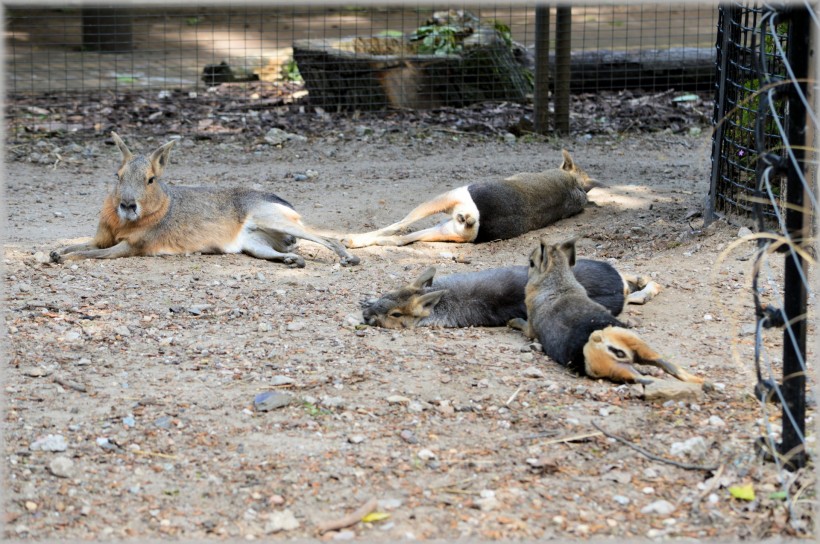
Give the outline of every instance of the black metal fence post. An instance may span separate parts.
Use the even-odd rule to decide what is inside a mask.
[[[713,122],[715,127],[712,139],[712,167],[710,189],[706,202],[704,214],[704,221],[705,225],[712,223],[717,217],[715,210],[715,203],[722,162],[722,147],[726,110],[727,74],[729,58],[730,58],[731,30],[738,12],[737,6],[721,5],[719,9],[718,30],[718,36],[716,41],[717,55],[718,56],[716,66],[717,70],[715,88],[715,106]]]
[[[784,332],[783,377],[782,391],[784,399],[782,420],[783,430],[780,451],[788,468],[797,469],[806,465],[805,440],[806,340],[806,321],[807,289],[804,283],[804,261],[797,252],[791,251],[786,254],[784,281],[784,310],[786,325]],[[788,39],[788,61],[797,80],[792,82],[788,97],[789,111],[787,122],[787,132],[791,151],[797,161],[790,162],[787,174],[787,191],[786,228],[792,242],[799,247],[804,245],[807,225],[811,225],[810,215],[805,213],[805,189],[801,175],[805,170],[806,108],[797,91],[797,87],[801,88],[805,97],[808,65],[810,26],[811,19],[805,8],[796,6],[787,10],[790,20]]]
[[[537,4],[535,11],[536,30],[535,49],[535,74],[534,97],[534,124],[535,132],[539,134],[546,134],[549,128],[549,39],[550,7],[546,4]]]
[[[555,106],[555,128],[557,133],[567,135],[569,131],[571,63],[571,41],[572,7],[567,5],[559,5],[556,10],[556,35],[555,58],[555,94],[554,98]]]

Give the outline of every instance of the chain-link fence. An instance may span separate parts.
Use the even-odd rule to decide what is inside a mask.
[[[713,175],[708,215],[747,215],[755,220],[757,232],[746,237],[757,242],[752,282],[756,318],[755,357],[757,380],[755,391],[764,413],[762,435],[757,444],[759,451],[783,467],[794,470],[807,464],[806,414],[807,360],[806,334],[810,325],[808,300],[814,296],[808,277],[808,265],[814,260],[814,214],[817,207],[816,186],[811,176],[816,174],[816,150],[808,137],[818,129],[815,107],[806,98],[817,94],[816,81],[808,79],[811,26],[816,33],[820,25],[811,7],[796,5],[779,9],[733,4],[721,6],[718,42],[718,75],[713,146]],[[783,483],[790,510],[794,509],[792,479],[784,474]],[[782,417],[779,422],[768,413],[767,400],[782,404]],[[769,329],[783,330],[782,344],[772,340]],[[784,254],[786,260],[781,268],[773,257]]]
[[[114,8],[10,9],[6,11],[6,69],[10,118],[35,129],[72,131],[93,128],[106,114],[78,116],[71,111],[74,96],[153,92],[153,98],[179,93],[192,96],[210,92],[213,99],[255,101],[259,107],[302,105],[320,106],[331,112],[374,109],[458,107],[481,101],[530,102],[534,88],[535,3],[516,5],[406,5],[355,7],[233,5],[229,8]],[[571,43],[571,89],[575,92],[630,89],[686,91],[710,89],[713,83],[714,31],[717,11],[714,5],[627,4],[573,7],[567,24],[556,26],[555,9],[544,29],[552,50],[558,37]]]

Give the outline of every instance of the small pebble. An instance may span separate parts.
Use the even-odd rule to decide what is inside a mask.
[[[268,391],[258,394],[254,399],[254,410],[262,412],[269,411],[284,407],[291,403],[293,396],[277,391]]]
[[[277,375],[272,377],[271,381],[271,385],[276,386],[280,386],[293,384],[294,380],[287,376],[281,375]]]
[[[665,500],[659,500],[649,504],[641,509],[641,513],[645,514],[649,514],[668,515],[675,511],[675,506],[669,502]]]
[[[58,456],[51,460],[48,466],[49,470],[54,476],[62,478],[71,478],[74,472],[74,464],[72,460],[63,456]]]
[[[614,495],[613,498],[614,501],[623,506],[629,505],[630,501],[631,500],[627,497],[620,495]]]
[[[276,533],[282,531],[289,531],[298,528],[300,524],[291,511],[286,509],[284,510],[271,513],[268,521],[265,526],[264,531],[267,534]]]
[[[726,424],[723,419],[716,415],[712,415],[708,420],[708,424],[712,426],[719,427],[724,427],[727,425]]]
[[[292,332],[299,331],[305,328],[305,323],[301,321],[294,321],[287,324],[286,330]]]
[[[390,404],[408,404],[410,401],[410,399],[406,397],[398,395],[392,395],[388,397],[387,396],[386,401]]]
[[[529,367],[522,371],[523,377],[534,378],[539,379],[544,378],[544,372],[539,369],[535,367]]]
[[[352,435],[348,436],[347,441],[352,444],[359,444],[365,441],[365,437],[361,435]]]
[[[344,408],[346,402],[344,398],[339,396],[333,397],[324,397],[321,401],[321,405],[328,408]]]
[[[410,430],[405,429],[400,432],[400,436],[403,441],[410,444],[416,444],[419,442],[417,438],[414,433]]]
[[[383,510],[395,510],[399,508],[403,505],[403,500],[399,498],[390,498],[384,499],[379,500],[379,508]]]
[[[435,453],[430,450],[425,448],[421,450],[417,453],[417,457],[422,460],[426,461],[429,460],[434,459],[437,457]]]
[[[31,443],[29,447],[31,451],[40,451],[59,452],[66,451],[68,445],[66,439],[61,435],[54,435],[50,434],[38,439]]]
[[[171,418],[167,416],[163,416],[155,420],[153,424],[157,427],[166,429],[170,428],[171,424]]]

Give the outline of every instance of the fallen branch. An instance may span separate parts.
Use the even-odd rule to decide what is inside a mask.
[[[81,384],[69,381],[63,378],[58,376],[53,378],[54,382],[62,386],[81,392],[87,392],[87,387]]]
[[[132,450],[133,453],[139,455],[150,456],[162,458],[167,459],[173,459],[173,460],[177,459],[177,455],[167,454],[142,450]]]
[[[672,465],[688,470],[695,470],[714,471],[719,467],[716,465],[708,466],[677,462],[654,454],[639,446],[630,442],[621,436],[610,433],[606,431],[593,421],[590,423],[604,435],[614,439],[631,448],[652,460]]]
[[[586,433],[563,437],[557,438],[540,443],[541,446],[549,445],[557,443],[578,442],[585,441],[596,436],[600,436],[603,432],[594,432],[592,433]]]
[[[353,512],[340,518],[322,523],[318,524],[318,530],[319,534],[348,527],[360,522],[362,518],[376,509],[378,504],[376,499],[370,499],[370,500]]]
[[[701,502],[710,494],[720,485],[720,478],[724,470],[725,465],[720,465],[717,471],[711,479],[711,482],[707,485],[703,491],[694,501],[692,505],[692,510],[699,510]]]
[[[519,385],[519,386],[506,402],[505,405],[508,406],[516,397],[521,390],[523,385]]]

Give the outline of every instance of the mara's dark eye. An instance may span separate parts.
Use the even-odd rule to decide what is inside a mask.
[[[622,350],[617,348],[611,347],[608,348],[617,358],[622,359],[626,358],[626,353]]]
[[[148,184],[152,184],[155,180],[156,178],[153,176],[148,179]]]
[[[389,314],[389,316],[395,318],[399,318],[403,316],[403,313],[399,311],[394,311]]]
[[[529,265],[531,268],[535,267],[535,265],[534,260],[530,259],[529,264]]]

